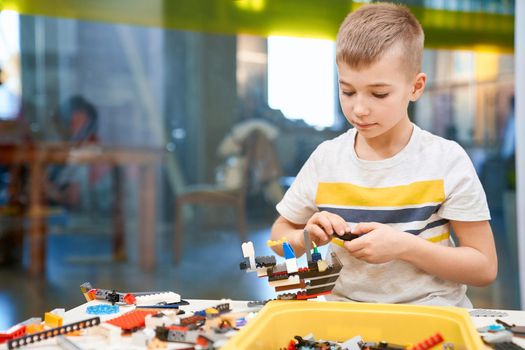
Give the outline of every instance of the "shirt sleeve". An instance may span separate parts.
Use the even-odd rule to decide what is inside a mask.
[[[318,183],[317,166],[320,150],[320,145],[310,156],[297,175],[290,188],[288,189],[283,198],[275,207],[281,216],[290,221],[297,224],[305,224],[312,215],[318,210],[315,201]]]
[[[449,160],[445,176],[445,192],[446,198],[438,212],[440,216],[446,219],[458,221],[481,221],[490,220],[490,214],[485,193],[471,161],[467,154],[461,146],[453,142],[446,156]]]

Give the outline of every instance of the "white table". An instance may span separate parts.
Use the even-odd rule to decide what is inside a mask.
[[[145,348],[134,345],[131,341],[131,337],[122,337],[122,342],[118,344],[109,346],[107,342],[102,336],[89,335],[85,335],[80,337],[68,337],[80,348],[84,350],[93,349],[128,350],[143,349]],[[507,313],[509,316],[499,317],[471,317],[476,328],[494,324],[497,318],[509,324],[525,325],[525,311],[505,310],[494,310]],[[67,324],[84,320],[91,317],[85,312],[88,306],[106,303],[95,300],[81,305],[66,312],[64,318],[64,324]],[[225,301],[215,300],[205,300],[189,299],[189,305],[180,306],[183,311],[197,311],[212,307]],[[22,347],[19,349],[36,350],[50,350],[63,349],[56,344],[56,338],[52,338],[32,345]],[[245,311],[254,311],[254,308],[247,308],[247,301],[229,301],[231,306],[232,310],[240,312]],[[120,311],[118,314],[104,315],[100,316],[102,322],[132,310],[135,306],[120,306]],[[514,342],[519,345],[525,348],[525,338],[520,338],[514,337]],[[181,345],[173,343],[168,343],[167,349],[176,349],[186,347]],[[0,345],[0,350],[7,349],[7,344]],[[488,346],[487,349],[492,349]]]
[[[121,337],[122,343],[110,346],[104,337],[96,335],[84,335],[77,337],[68,337],[75,345],[84,350],[98,350],[102,349],[115,350],[142,350],[146,347],[141,346],[137,346],[132,343],[131,337],[127,336]],[[86,311],[88,306],[103,304],[108,304],[106,302],[94,300],[76,307],[66,312],[63,319],[63,324],[65,325],[95,317],[95,315],[88,315]],[[201,300],[194,299],[188,300],[190,304],[179,307],[185,311],[197,311],[218,305],[225,301],[215,300]],[[51,350],[64,349],[57,345],[57,338],[51,338],[34,344],[17,348],[21,350]],[[239,312],[245,311],[257,311],[255,308],[248,309],[246,301],[234,301],[228,300],[232,309]],[[100,315],[101,322],[111,319],[134,309],[134,306],[119,306],[119,313],[115,313],[110,315]],[[187,348],[187,345],[172,343],[168,343],[167,349],[174,349]],[[0,345],[0,350],[8,350],[6,342],[5,344]]]
[[[493,310],[498,311],[504,312],[508,314],[508,316],[502,317],[471,317],[476,328],[479,328],[493,324],[495,324],[495,320],[499,319],[509,324],[521,325],[525,325],[525,311],[509,310]],[[525,338],[514,337],[513,342],[525,348]],[[486,347],[489,349],[491,347]]]

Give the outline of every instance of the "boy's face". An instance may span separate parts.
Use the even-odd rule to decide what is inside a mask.
[[[377,62],[365,68],[359,69],[354,69],[343,63],[338,64],[340,101],[343,112],[346,118],[358,131],[365,138],[374,138],[382,135],[386,136],[395,134],[396,126],[401,126],[409,121],[407,112],[408,102],[417,100],[423,91],[426,79],[425,73],[409,75],[401,51],[391,48]]]

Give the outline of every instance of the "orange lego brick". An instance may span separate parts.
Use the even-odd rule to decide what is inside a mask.
[[[133,310],[122,315],[116,318],[106,321],[108,323],[116,326],[121,328],[125,332],[133,332],[145,326],[145,320],[146,316],[152,314],[156,314],[158,311],[137,310]]]

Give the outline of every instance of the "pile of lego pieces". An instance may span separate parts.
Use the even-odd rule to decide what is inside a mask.
[[[405,345],[393,344],[385,341],[375,342],[365,342],[359,335],[343,342],[339,342],[323,340],[316,340],[312,334],[310,334],[304,337],[295,336],[284,350],[312,350],[316,349],[331,350],[421,350],[436,349],[437,345],[442,344],[442,350],[454,350],[454,344],[450,343],[445,343],[441,333],[437,333],[429,337],[414,345]]]
[[[210,308],[192,313],[186,313],[178,309],[164,310],[160,311],[152,309],[147,310],[141,309],[135,309],[120,316],[107,321],[97,329],[93,329],[92,333],[103,335],[107,338],[109,344],[116,344],[121,343],[120,335],[131,335],[133,345],[141,347],[157,347],[166,342],[184,343],[193,349],[213,349],[222,346],[244,321],[241,315],[230,315],[230,308],[229,303],[225,302]]]
[[[71,335],[94,336],[105,344],[104,347],[119,348],[125,343],[134,348],[153,348],[166,347],[168,343],[183,343],[186,349],[213,349],[221,347],[241,327],[246,323],[247,317],[252,317],[247,313],[231,313],[230,303],[226,300],[215,306],[191,313],[187,313],[179,309],[179,305],[189,305],[177,293],[168,292],[124,293],[113,290],[95,289],[87,282],[81,285],[81,290],[88,302],[85,308],[86,316],[97,316],[69,324],[63,324],[64,309],[57,309],[45,314],[45,322],[40,318],[34,318],[13,327],[5,332],[0,332],[0,343],[6,342],[9,350],[15,349],[49,339],[55,338],[57,346],[66,349],[79,349],[75,339],[64,336]],[[77,338],[79,343],[83,342],[82,338]]]
[[[496,319],[496,324],[494,324],[476,329],[481,335],[484,342],[494,348],[500,350],[523,350],[523,348],[512,341],[514,336],[521,337],[525,337],[525,326],[517,326],[513,324],[509,324],[500,319]],[[474,317],[480,317],[478,314]],[[497,315],[500,316],[507,316],[505,315]]]

